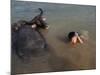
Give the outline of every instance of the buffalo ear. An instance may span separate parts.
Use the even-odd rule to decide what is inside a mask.
[[[15,27],[15,30],[18,30],[18,27]]]
[[[36,24],[34,24],[33,23],[32,28],[36,28]]]

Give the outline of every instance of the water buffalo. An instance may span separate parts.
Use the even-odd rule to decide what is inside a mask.
[[[13,24],[12,27],[12,39],[11,37],[12,45],[12,50],[14,50],[19,57],[23,57],[33,55],[33,56],[37,56],[42,55],[46,52],[47,44],[45,39],[39,30],[39,28],[47,29],[46,28],[48,27],[47,24],[43,18],[43,11],[40,7],[39,9],[41,12],[40,14],[30,21],[29,22],[27,21],[18,21],[18,22]],[[36,25],[35,27],[31,27],[34,25]]]

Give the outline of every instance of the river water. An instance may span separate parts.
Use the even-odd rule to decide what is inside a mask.
[[[21,65],[21,63],[17,61],[15,65],[17,65],[16,68],[16,72],[18,73],[22,73],[39,72],[56,71],[68,70],[72,70],[89,69],[95,69],[96,65],[96,6],[80,5],[66,4],[60,4],[35,2],[18,2],[20,1],[14,2],[12,1],[11,19],[11,23],[17,22],[19,20],[25,20],[29,21],[30,20],[39,13],[38,8],[42,7],[44,11],[44,15],[47,19],[47,22],[50,27],[49,30],[41,30],[48,43],[52,49],[53,54],[48,61],[48,59],[45,60],[45,63],[41,63],[43,58],[38,60],[37,60],[39,64],[35,63],[35,65],[33,60],[33,68],[32,66],[28,67],[17,64],[20,63]],[[71,31],[76,31],[81,33],[82,32],[88,32],[88,37],[89,39],[82,44],[77,44],[77,46],[73,47],[67,40],[65,36],[67,36],[67,34]],[[30,65],[32,65],[31,63]]]

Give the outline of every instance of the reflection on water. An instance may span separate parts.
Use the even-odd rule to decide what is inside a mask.
[[[38,64],[39,62],[40,67],[35,65],[29,69],[29,67],[28,66],[26,70],[24,65],[24,67],[23,67],[17,66],[19,65],[18,63],[20,62],[16,62],[15,66],[17,63],[16,69],[18,73],[23,72],[38,72],[55,71],[67,70],[76,69],[91,69],[95,68],[95,64],[96,57],[95,59],[96,49],[96,7],[94,6],[86,6],[74,5],[64,4],[66,5],[60,4],[56,4],[44,3],[26,2],[14,2],[16,3],[12,3],[12,23],[17,22],[17,21],[22,19],[23,20],[30,20],[40,12],[36,9],[40,7],[44,9],[44,14],[47,18],[47,21],[50,27],[48,31],[42,31],[47,41],[50,46],[51,48],[52,46],[51,52],[52,50],[53,55],[49,56],[48,59],[45,59],[49,61],[45,61],[44,59],[44,64],[42,63],[42,59],[40,60],[37,59]],[[88,31],[88,35],[89,39],[83,45],[79,44],[75,47],[72,47],[67,41],[65,37],[71,31],[77,31],[79,32],[84,31]],[[18,67],[20,67],[20,71],[19,69]],[[24,68],[24,71],[22,71],[23,69]],[[35,66],[35,70],[34,68]]]

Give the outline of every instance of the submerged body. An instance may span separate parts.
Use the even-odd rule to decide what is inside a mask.
[[[77,44],[79,41],[79,43],[83,44],[83,40],[80,36],[78,32],[70,32],[68,35],[68,37],[69,41],[73,44]]]
[[[46,43],[45,39],[40,32],[36,30],[31,28],[32,27],[26,26],[22,26],[24,27],[20,27],[22,28],[16,32],[12,33],[12,47],[15,51],[16,49],[16,52],[18,56],[30,56],[31,55],[36,56],[40,55],[45,52],[46,46],[47,46]]]

